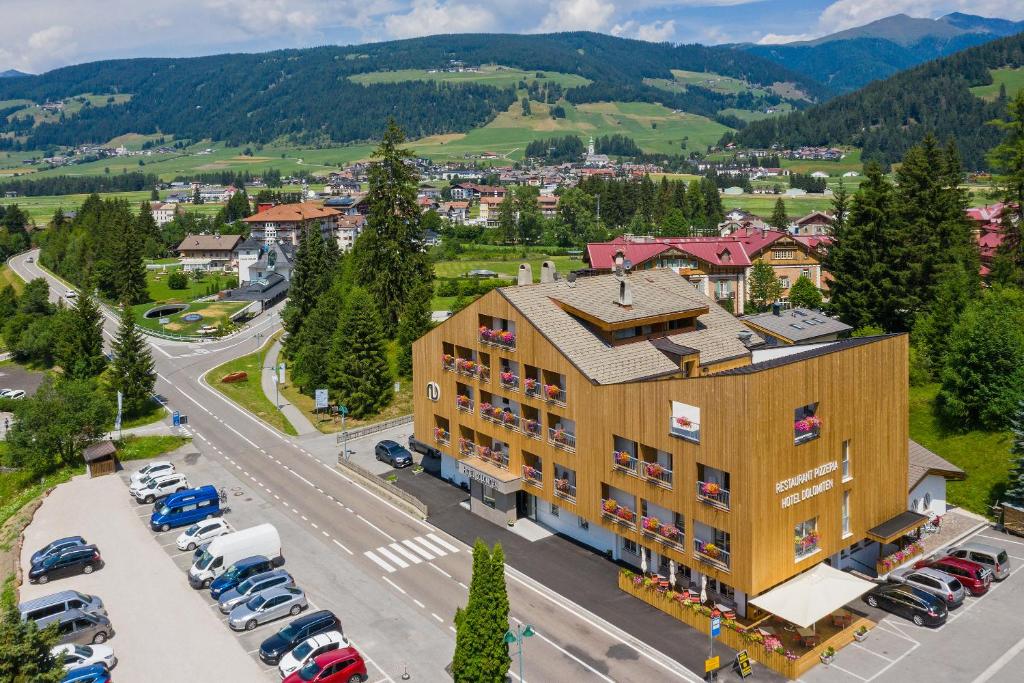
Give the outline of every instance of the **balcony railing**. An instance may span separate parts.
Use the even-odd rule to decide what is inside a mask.
[[[523,433],[532,438],[540,439],[542,434],[542,428],[538,420],[524,417],[520,417],[520,427]]]
[[[640,467],[641,475],[648,481],[667,488],[672,488],[673,478],[673,474],[672,470],[656,462],[643,462]]]
[[[635,512],[629,508],[621,505],[613,499],[608,498],[601,501],[601,510],[602,516],[606,519],[631,528],[635,528]]]
[[[475,360],[460,358],[455,359],[455,368],[457,373],[471,377],[476,377],[481,366]]]
[[[479,365],[477,369],[476,375],[478,379],[484,382],[490,382],[490,368],[485,366]]]
[[[730,494],[729,490],[725,489],[715,482],[708,482],[698,481],[696,485],[697,499],[702,502],[709,504],[724,510],[730,510]]]
[[[794,421],[794,444],[798,445],[815,439],[820,436],[821,424],[820,419],[813,416],[800,420]]]
[[[520,418],[512,411],[485,403],[480,405],[480,413],[481,417],[488,421],[504,426],[509,429],[516,430]]]
[[[546,400],[563,405],[566,403],[566,391],[557,385],[553,384],[543,385],[543,395]]]
[[[802,537],[794,539],[795,551],[795,557],[798,559],[808,556],[816,552],[818,549],[820,537],[816,531],[812,531]]]
[[[476,446],[473,441],[463,438],[459,438],[459,453],[464,456],[473,456],[476,452]]]
[[[576,486],[570,483],[568,479],[564,478],[560,479],[556,477],[554,484],[554,496],[568,501],[574,503],[576,502]]]
[[[455,357],[449,354],[443,354],[441,358],[442,369],[447,371],[454,372],[456,368],[456,361]]]
[[[684,548],[685,531],[674,524],[667,524],[655,517],[649,516],[643,516],[641,519],[641,531],[646,535],[656,539],[665,544],[674,546],[681,550]]]
[[[543,474],[541,469],[526,465],[522,465],[522,476],[525,483],[535,486],[539,488],[543,488]]]
[[[637,458],[625,451],[612,450],[612,463],[614,469],[624,472],[633,476],[637,476],[638,462]]]
[[[436,442],[441,444],[448,445],[450,442],[450,433],[449,431],[439,427],[434,427],[434,437]]]
[[[480,445],[476,447],[476,453],[481,459],[494,464],[504,469],[508,469],[509,456],[507,452],[495,450],[490,447]]]
[[[706,563],[721,569],[728,570],[730,566],[730,556],[729,552],[719,547],[712,542],[694,538],[694,552],[698,559]]]
[[[575,452],[576,443],[574,434],[569,433],[562,429],[549,428],[548,438],[550,443],[556,447],[572,452]]]
[[[492,329],[482,325],[479,331],[480,342],[487,345],[499,347],[508,350],[514,351],[516,347],[516,336],[513,332],[505,330]]]
[[[523,382],[524,393],[528,396],[541,398],[543,394],[543,386],[537,379],[528,377]]]
[[[472,413],[474,404],[473,400],[463,395],[458,395],[455,402],[457,409],[466,412]]]
[[[673,417],[670,423],[670,434],[696,443],[700,442],[700,424],[684,417]]]
[[[499,375],[499,382],[501,387],[510,391],[517,391],[519,387],[520,379],[518,376],[510,372],[501,372]]]

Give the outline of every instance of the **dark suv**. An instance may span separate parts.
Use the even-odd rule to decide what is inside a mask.
[[[917,625],[938,626],[946,622],[948,611],[945,601],[932,594],[911,586],[896,584],[884,584],[873,589],[864,596],[865,602],[872,607],[878,607],[911,620]]]
[[[266,556],[251,556],[237,561],[220,576],[214,579],[210,585],[210,593],[212,598],[217,600],[226,592],[235,588],[245,580],[254,575],[270,571],[274,568],[272,563]]]
[[[396,468],[400,468],[407,467],[413,464],[413,459],[411,453],[405,448],[396,442],[391,440],[383,440],[378,443],[375,448],[375,456],[377,460],[385,462]]]
[[[259,649],[259,657],[264,663],[273,665],[277,664],[282,656],[286,654],[309,637],[329,631],[343,632],[339,619],[331,612],[327,610],[321,610],[298,617],[277,633],[263,641]]]
[[[97,547],[93,544],[68,548],[58,554],[54,554],[33,565],[29,573],[29,582],[34,583],[46,583],[52,578],[58,578],[82,573],[87,574],[102,566],[102,559]]]

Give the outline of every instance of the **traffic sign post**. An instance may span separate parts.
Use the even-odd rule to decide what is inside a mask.
[[[349,459],[349,455],[347,447],[347,432],[345,428],[345,418],[349,412],[346,406],[342,405],[338,405],[338,411],[341,416],[342,424],[343,448],[343,457],[347,462]]]
[[[717,616],[711,618],[711,635],[713,638],[719,636],[721,631],[721,617]]]
[[[172,415],[172,423],[174,427],[180,427],[180,415],[179,411],[174,411]]]

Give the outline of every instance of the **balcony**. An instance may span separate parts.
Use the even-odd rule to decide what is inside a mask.
[[[512,331],[493,329],[486,326],[481,326],[479,332],[480,343],[486,345],[498,347],[510,351],[514,351],[516,347],[516,336]]]
[[[607,499],[602,499],[601,510],[603,518],[633,529],[635,528],[635,512],[629,508],[621,505],[614,499],[609,498]]]
[[[803,419],[794,421],[794,444],[798,445],[815,439],[820,436],[821,424],[821,419],[814,416],[809,416]]]
[[[523,383],[524,393],[528,396],[538,398],[542,398],[542,385],[536,378],[527,377]]]
[[[502,388],[511,391],[518,391],[520,382],[520,378],[511,372],[504,371],[499,374],[499,383]]]
[[[717,568],[728,571],[730,567],[730,553],[709,541],[705,541],[698,538],[694,538],[694,553],[699,560]]]
[[[502,451],[498,451],[486,446],[476,446],[476,455],[482,459],[504,469],[508,469],[509,457],[507,453]]]
[[[455,402],[457,410],[465,412],[472,413],[473,411],[474,402],[468,396],[462,395],[457,395]]]
[[[465,438],[459,438],[459,453],[464,456],[471,457],[476,453],[476,446],[473,441]]]
[[[456,360],[454,356],[450,354],[443,354],[441,358],[442,369],[446,371],[455,372],[456,368]]]
[[[560,479],[556,478],[554,484],[554,496],[568,501],[572,503],[576,503],[576,486],[570,483],[567,478]]]
[[[477,377],[479,370],[482,366],[474,360],[462,358],[457,358],[455,361],[455,368],[457,373],[463,375],[471,377]]]
[[[700,424],[685,417],[674,417],[670,424],[670,433],[674,436],[682,438],[695,443],[700,443]]]
[[[655,539],[666,545],[670,545],[682,552],[685,546],[684,542],[685,538],[685,532],[674,524],[665,524],[655,517],[645,516],[641,516],[641,530],[644,535]]]
[[[494,406],[489,403],[482,403],[480,406],[480,414],[483,419],[505,427],[516,432],[518,428],[519,417],[511,411],[500,407]]]
[[[640,468],[643,478],[649,482],[671,489],[673,481],[673,474],[672,470],[656,462],[644,462]]]
[[[612,450],[612,459],[613,469],[620,471],[633,476],[638,476],[637,472],[638,468],[638,460],[626,451]]]
[[[549,443],[556,447],[571,452],[575,452],[576,445],[574,434],[567,432],[563,429],[549,428],[549,434],[548,435]]]
[[[702,502],[724,510],[730,510],[730,492],[715,482],[708,482],[698,481],[696,485],[697,499]]]
[[[525,483],[539,488],[543,488],[543,474],[541,469],[526,465],[522,465],[522,476]]]
[[[524,417],[520,417],[520,427],[521,431],[531,438],[540,439],[542,438],[542,428],[540,424],[537,420]]]
[[[440,427],[434,427],[434,438],[437,443],[444,445],[450,444],[450,432]]]
[[[545,384],[543,387],[543,393],[544,397],[547,401],[562,405],[565,405],[566,401],[566,394],[565,390],[555,384]]]

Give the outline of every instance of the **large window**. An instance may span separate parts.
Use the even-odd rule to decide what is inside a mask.
[[[844,537],[848,536],[851,533],[850,528],[850,511],[849,507],[850,499],[850,491],[846,490],[843,494],[842,507],[842,533]]]
[[[841,462],[842,466],[842,480],[846,481],[852,478],[852,474],[850,464],[850,440],[844,440],[842,446]]]
[[[815,439],[819,437],[822,424],[822,420],[817,415],[818,407],[818,403],[816,402],[795,409],[794,414],[794,444],[801,444]]]
[[[700,443],[700,408],[672,400],[671,405],[670,434],[696,443]]]
[[[817,531],[817,517],[798,523],[795,527],[794,533],[795,553],[796,559],[800,559],[813,553],[818,550],[819,539]]]

